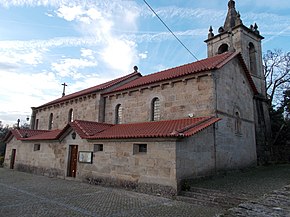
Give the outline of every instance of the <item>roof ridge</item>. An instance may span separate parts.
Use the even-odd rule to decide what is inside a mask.
[[[220,60],[222,61],[215,66],[219,69],[220,68],[231,60],[231,59],[240,54],[240,52],[237,51],[233,52],[226,52],[230,54],[230,55],[226,57],[227,58]]]
[[[214,118],[213,116],[209,117],[202,117],[200,118],[201,120],[197,122],[184,127],[184,128],[176,130],[179,134],[182,134],[186,131],[192,128],[202,124]]]
[[[140,72],[132,72],[132,73],[119,77],[116,78],[103,83],[98,84],[91,87],[86,88],[72,93],[64,96],[65,97],[60,97],[53,100],[49,102],[36,107],[34,108],[39,108],[51,105],[64,101],[73,99],[80,96],[89,94],[103,90],[109,87],[122,82],[123,81],[138,74],[142,76]],[[93,89],[90,91],[88,90]],[[89,92],[86,92],[87,91]],[[83,93],[84,92],[86,93]]]
[[[90,134],[86,132],[86,130],[82,127],[78,121],[79,120],[75,120],[74,122],[77,127],[78,127],[82,130],[85,135],[90,136]]]
[[[19,130],[21,129],[19,129],[15,128],[17,129],[12,130],[18,134],[19,137],[20,135],[21,139],[23,137]]]
[[[234,54],[233,52],[227,52],[221,54],[210,57],[205,58],[194,62],[188,63],[159,71],[140,77],[132,81],[118,87],[108,92],[102,94],[105,95],[111,94],[115,92],[129,90],[129,89],[138,88],[145,86],[149,86],[156,83],[187,76],[192,74],[196,74],[204,72],[211,70],[217,69],[227,62],[228,58],[230,60]]]

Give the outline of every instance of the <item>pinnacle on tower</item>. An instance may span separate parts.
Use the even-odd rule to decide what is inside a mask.
[[[226,19],[223,27],[224,31],[228,31],[229,30],[237,25],[241,24],[242,22],[240,18],[240,14],[236,11],[235,5],[235,1],[234,0],[230,0],[228,3],[228,10]]]

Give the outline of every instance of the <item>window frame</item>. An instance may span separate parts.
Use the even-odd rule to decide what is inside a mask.
[[[53,126],[53,113],[50,113],[49,118],[48,130],[52,130]]]
[[[123,120],[123,115],[122,106],[121,104],[117,104],[115,108],[115,124],[122,124]]]
[[[148,150],[148,144],[146,143],[134,143],[133,146],[133,155],[137,155],[140,154],[142,155],[147,154]]]
[[[94,144],[93,147],[94,145],[93,149],[93,153],[99,152],[103,152],[104,150],[104,145],[102,144]]]
[[[33,150],[34,151],[40,151],[41,144],[39,143],[35,144],[34,143]]]
[[[160,121],[161,115],[161,103],[159,98],[158,97],[154,97],[151,102],[151,114],[150,121]]]
[[[71,122],[73,122],[74,118],[73,110],[72,107],[69,111],[68,116],[68,120],[69,124]]]

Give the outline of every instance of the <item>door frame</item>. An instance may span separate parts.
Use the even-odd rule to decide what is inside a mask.
[[[77,166],[78,154],[78,145],[69,145],[68,159],[67,170],[67,176],[70,177],[76,177]]]
[[[14,169],[15,160],[16,156],[16,149],[12,149],[12,151],[10,161],[10,169]]]

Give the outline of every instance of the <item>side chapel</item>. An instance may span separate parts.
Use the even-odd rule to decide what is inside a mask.
[[[189,178],[211,175],[219,171],[254,166],[266,159],[267,137],[269,133],[269,118],[263,71],[261,42],[263,38],[259,33],[257,23],[246,28],[235,8],[235,1],[231,0],[228,3],[228,11],[224,24],[215,35],[211,26],[206,41],[209,58],[184,65],[143,76],[138,72],[138,68],[134,66],[134,72],[119,78],[57,99],[37,107],[32,107],[31,129],[17,129],[10,131],[5,140],[7,145],[5,160],[5,167],[56,177],[88,181],[102,184],[125,185],[157,191],[158,189],[170,194],[177,194],[182,180]]]

